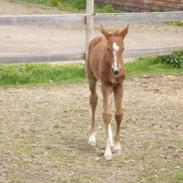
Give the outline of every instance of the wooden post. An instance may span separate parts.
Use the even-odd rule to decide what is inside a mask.
[[[86,18],[86,39],[85,54],[85,60],[87,59],[88,55],[88,46],[91,39],[94,33],[94,0],[86,0],[86,15],[87,13]]]

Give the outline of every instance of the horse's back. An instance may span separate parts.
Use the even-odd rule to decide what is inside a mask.
[[[89,45],[88,56],[88,65],[87,63],[88,67],[90,73],[91,71],[92,75],[94,75],[96,79],[100,79],[99,73],[100,61],[101,61],[103,56],[104,50],[103,50],[106,44],[106,40],[104,36],[98,36],[96,37],[92,40],[91,41]]]

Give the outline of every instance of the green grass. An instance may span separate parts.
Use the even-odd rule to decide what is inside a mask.
[[[86,0],[18,0],[20,1],[28,3],[31,3],[44,4],[48,6],[52,6],[57,7],[61,10],[65,11],[80,12],[85,11],[86,7]],[[98,13],[117,13],[122,11],[116,8],[111,5],[96,5],[95,8],[95,12]]]
[[[138,176],[140,179],[144,179],[148,181],[149,182],[154,182],[155,177],[154,177],[153,173],[152,173],[148,171],[145,170],[143,171],[138,172]]]
[[[119,9],[118,9],[113,6],[109,4],[107,5],[96,5],[95,8],[95,12],[98,13],[119,13],[123,11]]]
[[[178,26],[183,27],[183,20],[179,21],[173,21],[165,22],[170,25],[174,25]]]
[[[132,63],[130,63],[126,65],[127,75],[128,78],[132,78],[136,77],[145,76],[164,75],[182,75],[183,73],[183,68],[178,69],[174,67],[171,65],[165,63],[161,63],[160,57],[147,57],[145,58],[141,58],[136,61]]]
[[[178,183],[182,183],[183,181],[183,168],[182,171],[177,171],[173,173],[172,178],[174,181],[174,182]]]
[[[42,64],[16,64],[14,65],[0,65],[0,86],[6,86],[29,85],[50,85],[57,84],[78,83],[85,82],[86,78],[84,68],[84,64],[68,64],[64,65]],[[159,57],[146,57],[148,58],[139,59],[135,62],[126,64],[127,79],[138,77],[148,76],[163,75],[183,75],[183,68],[176,68],[168,64],[160,62]]]
[[[42,64],[17,64],[15,65],[1,65],[0,68],[0,86],[17,85],[25,85],[30,84],[28,85],[47,84],[55,84],[76,83],[84,81],[85,76],[83,64],[62,65]]]

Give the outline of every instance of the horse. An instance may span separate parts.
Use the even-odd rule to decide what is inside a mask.
[[[129,24],[124,29],[120,30],[116,30],[112,32],[107,31],[101,24],[100,30],[103,35],[96,37],[90,41],[88,49],[88,56],[86,64],[86,70],[88,79],[90,94],[89,101],[91,108],[92,115],[92,119],[91,128],[89,136],[89,144],[96,146],[96,135],[95,128],[96,130],[95,116],[96,108],[98,100],[98,96],[96,90],[96,84],[99,79],[101,82],[101,89],[103,97],[103,118],[105,130],[105,148],[104,157],[107,161],[112,159],[112,150],[119,153],[121,152],[120,135],[120,128],[123,116],[122,102],[123,94],[123,82],[125,78],[125,68],[123,60],[124,43],[124,39],[128,32]],[[111,100],[112,92],[114,95],[114,101],[116,110],[115,113],[115,118],[117,126],[116,127],[115,141],[113,144],[113,139],[110,121],[112,116],[111,109]]]

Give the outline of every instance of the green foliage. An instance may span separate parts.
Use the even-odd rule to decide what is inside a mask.
[[[183,69],[179,69],[175,68],[171,65],[164,63],[163,64],[160,57],[146,57],[144,58],[140,58],[133,62],[128,64],[126,64],[126,70],[127,76],[128,78],[132,78],[142,76],[147,76],[160,75],[164,75],[173,74],[171,75],[183,74]]]
[[[98,5],[96,6],[95,7],[95,12],[98,13],[118,13],[122,12],[122,11],[118,9],[111,5]]]
[[[15,65],[1,65],[0,68],[0,85],[15,85],[36,84],[50,84],[71,82],[78,82],[82,81],[85,77],[84,69],[82,64],[62,65],[39,64],[17,64]]]
[[[66,11],[74,11],[76,12],[85,11],[86,7],[86,0],[20,0],[18,1],[23,1],[28,3],[32,3],[45,4],[45,5],[58,7],[60,9]],[[111,5],[96,5],[95,8],[95,12],[98,13],[117,13],[121,11],[115,8]]]
[[[18,0],[21,1],[29,3],[33,3],[42,4],[46,4],[50,5],[52,2],[53,1],[55,0]]]
[[[162,63],[170,64],[171,65],[176,68],[183,68],[183,51],[176,51],[178,52],[173,52],[173,53],[167,56],[161,56],[160,58]]]
[[[85,9],[86,5],[86,1],[84,0],[20,0],[18,1],[28,2],[26,3],[31,3],[44,4],[49,6],[53,6],[57,7],[62,10],[69,11],[80,11]]]
[[[86,1],[84,0],[52,0],[51,3],[51,5],[55,6],[63,10],[68,11],[73,11],[71,10],[77,11],[84,10],[86,6]]]
[[[84,64],[68,64],[64,65],[42,64],[17,64],[13,65],[0,65],[0,86],[17,85],[26,85],[49,84],[56,84],[75,83],[82,82],[86,80]],[[132,63],[126,64],[126,68],[127,78],[131,78],[144,76],[163,75],[169,74],[176,75],[183,75],[183,68],[175,68],[171,65],[161,62],[161,57],[147,57],[145,58],[141,58]]]
[[[183,24],[183,20],[179,21],[170,21],[166,23],[172,25],[181,26],[182,28]]]

